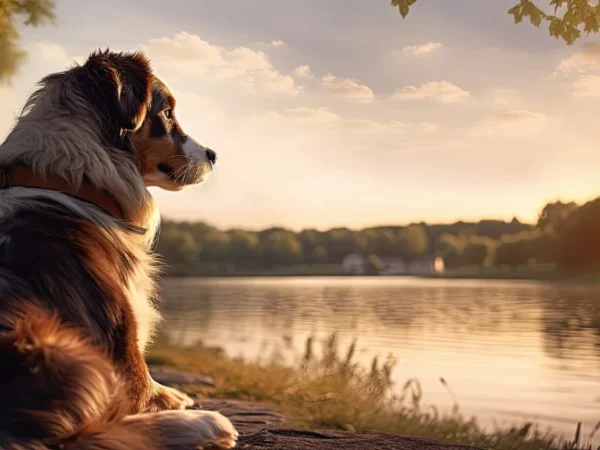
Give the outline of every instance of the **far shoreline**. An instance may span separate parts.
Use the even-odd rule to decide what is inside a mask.
[[[391,279],[406,278],[452,280],[487,280],[510,281],[536,281],[561,282],[600,283],[600,272],[584,273],[561,272],[556,270],[550,271],[538,271],[534,269],[518,269],[486,271],[482,270],[452,270],[443,274],[389,275],[354,275],[336,271],[310,270],[310,268],[298,269],[283,269],[256,271],[215,272],[197,273],[167,273],[164,277],[173,279],[182,278],[312,278],[325,277],[348,278],[371,278]]]

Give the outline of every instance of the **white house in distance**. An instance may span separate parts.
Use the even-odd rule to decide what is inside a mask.
[[[353,253],[348,255],[343,259],[342,264],[344,272],[354,275],[365,275],[367,271],[367,260],[357,253]]]
[[[406,264],[402,258],[381,258],[384,265],[383,269],[380,273],[380,275],[402,275],[406,273]]]
[[[444,260],[440,256],[432,255],[427,255],[411,260],[407,267],[406,274],[409,275],[422,275],[441,274],[445,272],[445,265]]]
[[[407,263],[401,258],[381,258],[385,268],[378,274],[387,276],[400,275],[425,276],[439,275],[445,273],[445,264],[443,258],[437,255],[426,255],[413,259]],[[361,255],[353,253],[348,255],[343,259],[342,264],[344,272],[353,275],[365,275],[367,272],[367,259]]]

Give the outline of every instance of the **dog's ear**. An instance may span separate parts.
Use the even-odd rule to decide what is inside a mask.
[[[85,95],[89,97],[93,106],[97,109],[102,120],[109,131],[129,130],[134,131],[140,128],[145,118],[148,107],[151,101],[151,89],[153,81],[153,76],[149,61],[143,53],[117,53],[107,50],[93,53],[81,68],[80,75],[83,79],[81,85]]]

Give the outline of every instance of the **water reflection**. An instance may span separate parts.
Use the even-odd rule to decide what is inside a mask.
[[[257,358],[282,349],[289,359],[299,358],[309,335],[322,338],[335,331],[345,345],[358,338],[360,356],[366,364],[374,355],[384,356],[391,352],[401,360],[395,375],[399,384],[410,377],[419,377],[423,383],[426,402],[451,407],[452,401],[439,383],[440,375],[447,379],[458,396],[463,412],[480,416],[485,424],[507,421],[537,419],[568,435],[572,434],[575,421],[584,421],[589,430],[600,418],[600,286],[588,284],[449,280],[328,278],[304,279],[222,279],[216,280],[176,279],[166,280],[164,287],[166,322],[165,334],[176,343],[184,344],[200,340],[209,345],[222,346],[229,354]]]

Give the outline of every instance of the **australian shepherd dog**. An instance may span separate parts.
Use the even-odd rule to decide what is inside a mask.
[[[153,74],[148,59],[141,53],[119,53],[108,51],[93,52],[84,64],[45,77],[27,101],[10,134],[0,146],[0,449],[46,450],[51,449],[142,450],[216,448],[226,449],[235,446],[237,433],[228,419],[216,412],[185,409],[194,403],[182,392],[160,385],[151,378],[143,354],[159,319],[155,287],[157,265],[152,252],[160,217],[148,187],[154,186],[173,191],[205,181],[216,162],[216,153],[185,134],[176,120],[175,99],[165,84]]]

